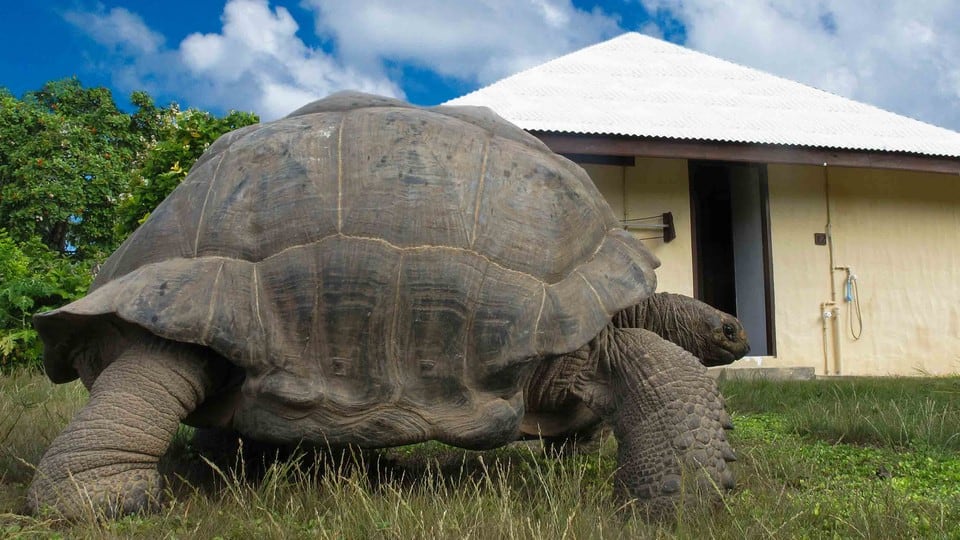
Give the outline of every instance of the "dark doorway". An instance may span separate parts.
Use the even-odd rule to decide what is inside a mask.
[[[695,286],[696,297],[722,310],[735,315],[741,320],[749,335],[753,355],[774,355],[772,284],[771,280],[766,170],[764,165],[718,162],[700,162],[690,161],[690,170]]]
[[[712,165],[697,167],[692,177],[692,190],[693,214],[696,218],[695,242],[694,247],[696,255],[695,259],[696,293],[698,298],[717,308],[732,314],[737,315],[734,266],[732,213],[730,198],[730,180],[723,167]]]

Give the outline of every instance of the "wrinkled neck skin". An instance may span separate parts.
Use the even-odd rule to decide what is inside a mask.
[[[678,345],[699,358],[705,357],[709,350],[707,339],[711,336],[696,324],[699,320],[696,301],[683,296],[669,293],[656,293],[637,305],[624,309],[613,317],[614,325],[621,328],[642,328],[658,334],[663,338]]]

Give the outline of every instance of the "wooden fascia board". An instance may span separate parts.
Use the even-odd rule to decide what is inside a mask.
[[[960,158],[903,153],[819,148],[794,146],[636,137],[570,134],[551,132],[531,131],[555,152],[565,154],[584,154],[614,156],[628,156],[769,163],[907,170],[960,175]]]

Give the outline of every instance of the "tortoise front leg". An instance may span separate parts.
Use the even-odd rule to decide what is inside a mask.
[[[165,453],[182,419],[202,403],[212,384],[211,369],[204,348],[152,338],[126,349],[100,373],[90,388],[90,399],[51,445],[39,463],[28,493],[28,507],[34,513],[48,507],[69,518],[104,515],[112,516],[143,511],[157,501],[161,486],[157,465],[160,456]]]
[[[718,389],[696,357],[653,333],[642,329],[620,329],[610,326],[592,344],[593,366],[575,386],[575,392],[612,427],[618,443],[618,470],[615,475],[615,495],[622,500],[636,499],[654,515],[666,517],[675,511],[682,498],[686,504],[696,504],[700,500],[718,501],[723,490],[734,487],[733,475],[726,463],[736,459],[723,431],[731,425]]]

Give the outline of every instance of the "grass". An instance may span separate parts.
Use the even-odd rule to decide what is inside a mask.
[[[280,458],[266,449],[225,447],[198,452],[188,429],[182,428],[160,467],[169,481],[164,505],[156,514],[106,521],[68,522],[20,515],[32,465],[87,396],[78,384],[54,386],[37,374],[18,372],[0,378],[0,537],[163,538],[676,538],[960,538],[960,378],[894,379],[847,379],[805,382],[728,381],[721,383],[737,428],[730,437],[738,452],[738,487],[719,509],[695,511],[679,517],[677,525],[652,525],[619,512],[610,496],[616,444],[609,436],[565,459],[548,458],[537,445],[524,443],[489,452],[468,452],[432,443],[340,457],[299,450]]]
[[[778,382],[758,380],[745,382],[731,381],[724,382],[724,393],[731,408],[743,414],[775,413],[784,419],[787,431],[831,442],[883,446],[895,448],[924,447],[957,452],[960,446],[960,377],[932,377],[928,378],[848,378],[817,382],[793,381]]]

